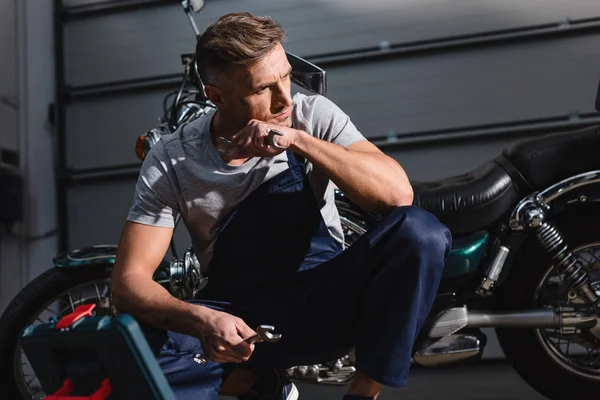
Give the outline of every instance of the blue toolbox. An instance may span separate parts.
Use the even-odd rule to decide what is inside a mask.
[[[31,365],[43,389],[47,393],[46,400],[131,400],[145,399],[167,400],[176,399],[160,368],[146,336],[135,319],[126,313],[116,316],[96,316],[94,310],[95,304],[77,306],[75,311],[59,320],[26,328],[20,338],[20,344]]]

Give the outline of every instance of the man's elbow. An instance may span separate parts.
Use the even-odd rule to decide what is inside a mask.
[[[414,198],[414,193],[412,188],[410,184],[402,186],[395,191],[390,195],[388,206],[390,207],[394,207],[409,206],[413,204]]]

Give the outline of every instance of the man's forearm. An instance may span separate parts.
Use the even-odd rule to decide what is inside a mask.
[[[198,334],[197,324],[202,319],[205,308],[182,301],[174,297],[158,283],[140,274],[131,273],[113,280],[113,285],[118,283],[118,287],[113,287],[113,300],[118,310],[132,315],[140,321],[155,327],[194,336]]]
[[[413,195],[409,180],[401,166],[394,160],[379,152],[371,152],[348,149],[340,146],[314,137],[300,130],[290,149],[308,159],[315,167],[323,170],[340,189],[362,208],[371,211],[380,212],[392,207],[412,204]]]

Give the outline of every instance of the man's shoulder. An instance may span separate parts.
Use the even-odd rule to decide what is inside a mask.
[[[160,141],[154,146],[159,148],[157,153],[166,156],[171,153],[178,153],[182,151],[184,147],[199,145],[201,141],[207,125],[209,124],[209,118],[210,114],[199,117],[189,123],[183,124],[179,127],[174,132],[162,135]],[[162,143],[159,146],[158,143]]]
[[[341,113],[340,109],[333,101],[322,95],[314,94],[307,95],[303,93],[296,93],[293,97],[293,103],[297,118],[309,123],[313,122],[316,119],[334,114]]]

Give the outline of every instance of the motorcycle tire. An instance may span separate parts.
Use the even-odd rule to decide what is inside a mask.
[[[517,374],[534,390],[552,400],[569,400],[588,397],[590,393],[600,392],[600,367],[596,379],[591,379],[570,371],[553,359],[537,337],[535,329],[524,329],[496,328],[497,336],[501,347]],[[547,270],[552,264],[550,256],[542,247],[536,237],[533,235],[521,248],[522,250],[512,268],[506,282],[496,292],[498,308],[504,310],[526,309],[533,306],[535,290]],[[600,207],[592,205],[567,210],[551,220],[560,231],[571,250],[600,241]]]
[[[0,370],[2,374],[2,381],[0,388],[3,398],[14,400],[22,399],[30,400],[34,397],[26,393],[22,393],[16,380],[23,378],[16,373],[20,373],[15,366],[18,347],[18,339],[24,328],[33,322],[32,320],[49,304],[56,300],[64,293],[78,286],[90,282],[110,279],[111,265],[98,265],[81,268],[67,269],[54,267],[39,275],[21,290],[9,304],[0,319]]]

